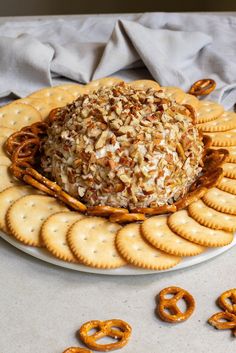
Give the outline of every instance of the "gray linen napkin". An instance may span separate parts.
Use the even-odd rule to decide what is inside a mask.
[[[154,78],[163,85],[173,85],[173,81],[177,85],[187,89],[190,83],[184,72],[187,66],[191,66],[195,57],[200,55],[202,49],[212,41],[210,37],[204,33],[198,32],[175,31],[166,29],[151,29],[137,23],[129,21],[118,21],[110,39],[106,47],[102,58],[93,76],[93,79],[109,75],[123,68],[135,63],[140,58]],[[185,43],[191,43],[188,45]]]
[[[236,38],[235,33],[236,17],[230,16],[214,16],[191,14],[176,14],[149,13],[141,15],[124,15],[121,21],[118,15],[104,16],[87,16],[71,20],[57,20],[23,23],[0,25],[0,96],[6,96],[10,91],[19,96],[23,96],[42,87],[54,84],[56,77],[63,77],[73,81],[85,83],[94,79],[116,74],[128,79],[141,67],[145,67],[151,75],[155,79],[163,85],[175,85],[187,90],[192,82],[203,77],[212,77],[218,82],[218,89],[210,98],[217,99],[225,104],[225,108],[230,108],[236,100],[236,64],[235,58]]]
[[[2,37],[0,39],[0,73],[1,77],[0,84],[0,94],[3,96],[7,95],[11,92],[19,96],[29,93],[34,90],[40,89],[45,86],[51,85],[51,80],[49,66],[50,68],[50,63],[53,58],[53,51],[51,47],[43,44],[39,41],[31,36],[26,34],[22,34],[16,38]]]

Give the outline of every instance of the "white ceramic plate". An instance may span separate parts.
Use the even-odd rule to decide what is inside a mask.
[[[78,271],[98,274],[113,275],[140,275],[166,272],[171,271],[182,269],[204,262],[221,254],[236,245],[236,236],[230,245],[224,247],[208,249],[203,253],[197,256],[191,257],[185,257],[180,264],[168,270],[162,271],[158,271],[146,270],[133,267],[127,266],[116,269],[109,270],[99,269],[88,267],[83,265],[66,262],[53,257],[50,253],[43,249],[34,247],[26,246],[16,240],[12,237],[0,231],[0,236],[6,241],[18,249],[34,257],[49,263],[62,267]]]

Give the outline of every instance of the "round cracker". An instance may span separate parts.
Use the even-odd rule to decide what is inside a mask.
[[[0,188],[0,192],[7,188],[11,186],[17,186],[22,185],[22,183],[12,175],[9,171],[8,165],[4,164],[5,165],[0,165],[0,181],[1,179]]]
[[[180,88],[171,86],[163,86],[165,87],[160,87],[160,90],[164,92],[167,97],[172,100],[175,100],[176,102],[181,104],[181,102],[184,98],[185,94]]]
[[[140,230],[140,225],[135,223],[131,223],[122,228],[118,233],[116,239],[116,245],[119,252],[124,259],[130,264],[141,268],[153,270],[164,270],[173,267],[178,264],[181,260],[181,258],[176,256],[171,255],[164,252],[155,248],[151,245],[146,242],[142,236]]]
[[[7,141],[8,136],[15,132],[16,131],[11,129],[0,127],[0,165],[9,166],[11,163],[11,161],[9,157],[7,156],[4,145],[5,145],[6,139]],[[1,133],[3,130],[3,135],[1,135]],[[5,132],[5,136],[4,134]]]
[[[223,166],[223,168],[224,176],[232,179],[236,179],[236,163],[225,163]]]
[[[182,104],[186,104],[190,105],[195,109],[197,110],[198,109],[200,105],[200,101],[194,96],[190,94],[188,94],[186,93],[180,102]]]
[[[86,90],[88,90],[90,92],[97,90],[102,87],[110,87],[115,85],[121,82],[125,82],[121,79],[116,77],[109,77],[105,78],[99,79],[92,81],[86,85]]]
[[[224,214],[226,213],[219,212],[207,206],[202,200],[198,200],[190,205],[188,208],[189,215],[199,223],[204,226],[214,229],[223,230],[228,232],[232,232],[236,230],[236,216],[232,215]]]
[[[69,210],[55,199],[51,197],[42,195],[28,195],[22,197],[14,202],[7,212],[6,218],[7,226],[13,236],[18,240],[29,246],[34,246],[38,247],[43,245],[41,239],[40,234],[42,225],[45,220],[51,215],[57,212]]]
[[[4,145],[7,138],[3,136],[0,136],[0,156],[7,156],[7,155],[5,151]]]
[[[231,243],[233,239],[233,233],[227,232],[220,230],[211,229],[200,224],[187,214],[189,213],[185,210],[181,210],[171,215],[168,219],[168,224],[171,229],[176,233],[186,239],[193,242],[203,246],[210,247],[219,247],[227,245]]]
[[[41,231],[41,237],[46,248],[51,253],[56,257],[62,260],[70,262],[78,262],[78,261],[73,254],[70,249],[68,245],[66,237],[67,237],[67,233],[72,224],[79,220],[83,219],[85,216],[76,212],[59,212],[48,217],[42,226]]]
[[[224,177],[223,177],[217,185],[218,188],[223,191],[236,195],[236,180]]]
[[[236,215],[236,195],[231,194],[221,190],[217,188],[212,188],[202,197],[203,201],[210,207],[220,212],[226,213],[229,214]]]
[[[133,88],[139,90],[144,90],[150,88],[157,90],[161,89],[160,88],[160,85],[156,82],[152,80],[137,80],[127,83]]]
[[[89,92],[89,88],[87,88],[87,85],[71,84],[66,84],[57,86],[59,88],[68,92],[76,99],[81,95],[85,94]]]
[[[60,106],[60,104],[56,99],[45,98],[41,99],[39,98],[25,97],[27,98],[20,99],[17,101],[16,102],[33,106],[40,114],[43,120],[46,119],[52,109],[53,109]],[[63,106],[64,104],[61,103]]]
[[[232,146],[225,148],[229,151],[228,162],[235,163],[236,163],[236,146]]]
[[[23,186],[16,186],[10,187],[4,190],[0,193],[0,229],[6,232],[7,232],[6,215],[9,208],[16,200],[25,195],[34,194],[36,191],[32,188],[30,186],[26,186],[22,185]]]
[[[236,132],[233,130],[228,130],[230,131],[223,132],[219,132],[205,133],[205,135],[207,135],[211,138],[212,142],[212,145],[218,147],[223,147],[236,146]]]
[[[56,104],[55,108],[56,107],[61,107],[70,103],[74,100],[74,97],[68,92],[57,87],[48,87],[35,92],[28,96],[27,98],[47,99]]]
[[[193,243],[183,238],[176,234],[168,227],[167,223],[168,215],[163,215],[161,216],[155,216],[150,218],[143,222],[141,226],[141,230],[142,234],[147,241],[156,248],[157,248],[167,253],[178,256],[194,256],[199,254],[205,251],[205,247]]]
[[[40,113],[33,107],[30,105],[25,104],[21,103],[17,103],[13,102],[13,103],[7,105],[0,108],[0,124],[1,126],[16,130],[19,130],[24,127],[30,125],[34,123],[42,120]]]
[[[11,164],[11,160],[6,156],[0,156],[0,165],[7,166],[8,168]]]
[[[86,217],[86,218],[75,223],[70,229],[68,233],[67,239],[70,247],[75,256],[78,258],[79,262],[91,267],[107,269],[117,268],[125,265],[125,261],[120,256],[115,247],[115,239],[117,231],[123,227],[115,223],[112,223],[103,218],[97,217]]]
[[[197,127],[200,131],[205,132],[220,132],[230,130],[236,128],[236,114],[232,112],[224,112],[224,113],[220,115],[217,119],[213,120],[213,121],[200,124],[197,125]]]
[[[14,133],[15,133],[15,130],[13,129],[1,126],[0,127],[0,136],[2,136],[6,138],[7,138]]]
[[[199,101],[199,105],[197,109],[197,115],[196,122],[197,124],[204,123],[217,119],[222,113],[223,115],[224,110],[223,106],[217,103],[209,101]]]

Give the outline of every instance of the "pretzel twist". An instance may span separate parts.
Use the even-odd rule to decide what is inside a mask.
[[[18,162],[19,161],[25,161],[33,163],[34,161],[34,157],[37,152],[39,148],[40,142],[38,138],[36,137],[24,141],[16,148],[12,154],[11,159],[13,163],[13,164]]]
[[[117,319],[110,319],[112,320],[102,321],[96,320],[90,321],[82,325],[79,330],[79,334],[81,339],[86,346],[92,349],[99,351],[108,351],[117,349],[121,348],[127,344],[130,337],[132,331],[131,326],[127,323],[121,320]],[[104,337],[110,337],[118,341],[108,344],[100,344],[96,341]],[[93,334],[88,335],[92,329],[98,330]]]
[[[168,287],[164,289],[160,292],[158,296],[157,307],[156,311],[160,318],[164,321],[171,323],[178,323],[187,320],[191,316],[193,312],[195,307],[195,303],[194,299],[190,293],[185,290],[181,288],[172,286],[173,287]],[[177,304],[182,298],[186,303],[186,311],[182,312],[179,308]],[[170,295],[168,294],[174,295],[171,298],[167,298],[166,295]]]
[[[216,86],[216,82],[212,79],[203,79],[196,81],[190,88],[188,93],[189,93],[195,96],[207,95],[212,92],[215,88]]]
[[[208,321],[211,325],[220,330],[231,329],[236,329],[236,315],[233,314],[227,311],[225,312],[219,312],[215,314],[208,319]]]
[[[35,138],[35,134],[34,134],[30,132],[22,131],[22,130],[14,133],[8,138],[5,144],[5,148],[8,152],[11,155],[18,146],[22,144],[22,142],[29,139],[30,138]],[[22,156],[24,156],[23,151],[22,152]]]
[[[236,288],[225,291],[224,293],[220,294],[222,295],[218,298],[218,303],[221,308],[226,311],[232,313],[236,315]]]
[[[221,294],[217,301],[218,305],[225,311],[214,314],[210,319],[208,319],[209,324],[210,324],[216,328],[221,330],[226,329],[232,329],[232,332],[235,337],[236,335],[236,288],[233,288],[228,290]]]

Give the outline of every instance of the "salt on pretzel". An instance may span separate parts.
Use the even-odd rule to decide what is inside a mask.
[[[132,331],[131,326],[127,323],[121,320],[117,319],[110,319],[112,320],[101,321],[97,320],[89,321],[82,325],[79,331],[80,338],[85,345],[90,348],[99,351],[108,351],[117,349],[121,348],[127,344],[130,337]],[[104,337],[110,337],[118,341],[108,344],[100,344],[96,341]],[[96,329],[96,333],[88,335],[89,333],[92,329]]]
[[[178,287],[172,286],[173,287],[168,287],[162,290],[159,294],[157,298],[157,306],[156,311],[159,317],[164,321],[171,323],[178,323],[187,320],[192,314],[194,310],[195,306],[195,302],[193,297],[190,293],[183,289]],[[186,303],[186,310],[183,312],[180,310],[177,304],[182,298]],[[171,293],[172,297],[168,299],[167,295],[170,295]]]
[[[208,321],[211,325],[220,330],[230,329],[234,329],[235,332],[236,326],[236,315],[233,314],[227,311],[225,312],[219,312],[215,314],[208,319]]]
[[[195,82],[190,88],[188,93],[189,93],[195,96],[207,95],[212,92],[215,88],[216,86],[216,82],[212,79],[206,78],[208,79],[202,79]]]

